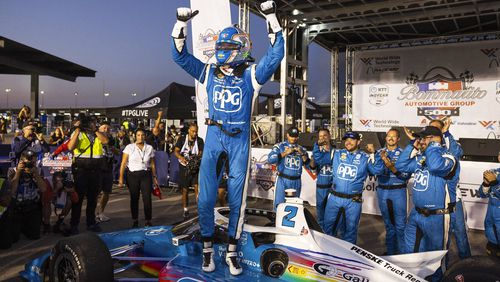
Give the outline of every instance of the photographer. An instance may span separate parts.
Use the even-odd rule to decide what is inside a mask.
[[[2,205],[8,207],[2,216],[2,229],[0,232],[0,248],[4,249],[10,248],[12,244],[18,241],[22,232],[27,238],[35,240],[40,238],[40,230],[42,218],[41,193],[45,192],[47,188],[45,181],[40,175],[35,165],[36,159],[36,154],[29,150],[22,153],[20,160],[16,168],[10,168],[8,174],[8,186],[4,188],[2,193],[4,202]]]
[[[44,141],[43,134],[39,128],[35,127],[35,122],[28,120],[22,126],[23,135],[13,140],[14,142],[13,149],[15,157],[15,164],[16,166],[21,155],[24,151],[29,150],[35,153],[37,159],[39,155],[49,151],[49,145]]]
[[[196,198],[198,198],[198,175],[204,143],[202,139],[197,136],[198,132],[198,127],[196,123],[191,123],[188,128],[188,134],[180,138],[175,145],[175,155],[179,160],[179,186],[182,190],[182,195],[183,215],[185,220],[189,215],[188,204],[189,196],[189,188],[194,187]]]
[[[73,151],[74,158],[73,161],[73,174],[75,181],[76,188],[79,198],[79,202],[72,206],[71,227],[71,234],[79,234],[78,226],[80,219],[82,203],[86,195],[87,199],[86,216],[87,230],[96,232],[100,232],[101,228],[96,222],[95,217],[95,213],[97,202],[97,197],[100,190],[102,171],[105,165],[103,146],[109,142],[107,136],[97,130],[95,120],[90,117],[83,116],[81,119],[75,122],[75,128],[68,143],[68,149]]]
[[[285,189],[295,189],[297,197],[300,197],[301,187],[301,182],[302,166],[308,165],[310,160],[305,148],[297,144],[299,136],[299,132],[297,127],[290,127],[287,132],[287,141],[285,141],[275,145],[268,156],[268,162],[271,164],[277,164],[278,176],[276,180],[275,190],[274,209],[275,211],[279,204],[285,202]]]
[[[61,232],[61,226],[63,223],[65,218],[69,213],[71,209],[73,203],[78,203],[78,195],[75,190],[75,186],[73,182],[64,171],[58,171],[53,174],[52,181],[53,198],[52,201],[58,219],[56,223],[53,228],[53,232],[56,233]]]

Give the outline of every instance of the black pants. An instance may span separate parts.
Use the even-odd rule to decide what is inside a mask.
[[[132,219],[137,220],[138,219],[139,201],[140,193],[142,193],[145,217],[146,220],[151,220],[152,216],[152,201],[151,197],[152,191],[152,175],[151,171],[134,171],[136,172],[127,171],[127,185],[129,189],[130,195],[130,204]]]
[[[27,210],[22,211],[18,211],[11,207],[4,213],[0,219],[0,249],[7,249],[11,247],[13,243],[18,241],[22,232],[28,239],[35,240],[40,238],[40,231],[42,220],[42,211],[41,204]]]
[[[95,212],[97,204],[97,198],[100,190],[102,173],[100,169],[91,170],[78,168],[74,173],[75,184],[79,199],[79,203],[73,203],[71,213],[71,226],[78,226],[80,221],[81,211],[83,201],[85,197],[87,197],[86,218],[87,227],[96,224],[95,217]]]

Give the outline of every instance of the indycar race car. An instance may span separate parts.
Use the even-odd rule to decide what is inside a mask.
[[[232,277],[225,263],[228,218],[229,208],[216,208],[215,213],[216,234],[214,243],[216,272],[206,273],[201,270],[202,258],[202,246],[197,217],[175,226],[162,226],[134,229],[97,235],[89,233],[63,239],[56,244],[52,250],[26,264],[20,275],[30,281],[226,281],[272,281],[276,280],[291,281],[408,281],[412,282],[423,281],[440,266],[446,251],[438,251],[380,257],[357,246],[328,235],[324,234],[311,213],[304,208],[302,199],[290,196],[285,203],[279,205],[276,212],[254,209],[246,209],[246,222],[238,247],[239,260],[244,270],[242,275]],[[498,259],[489,257],[474,257],[457,263],[445,273],[445,281],[494,281],[499,278]]]

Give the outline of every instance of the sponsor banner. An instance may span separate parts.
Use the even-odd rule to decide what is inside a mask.
[[[214,0],[210,1],[202,0],[191,0],[191,10],[199,10],[199,14],[192,19],[192,29],[193,51],[193,55],[204,63],[215,63],[215,43],[221,30],[231,25],[231,16],[229,0]],[[206,88],[196,80],[196,98],[197,112],[198,134],[201,138],[205,139],[207,128],[205,124],[205,118],[208,118],[208,100]]]
[[[467,214],[467,223],[469,228],[475,229],[484,230],[484,220],[486,213],[488,199],[483,199],[479,197],[478,190],[482,181],[483,171],[498,168],[499,163],[484,163],[480,162],[460,161],[461,169],[459,185],[460,195],[464,204],[464,208]],[[277,173],[276,166],[272,165],[267,162],[267,156],[272,149],[252,148],[251,157],[251,176],[249,182],[248,196],[267,199],[274,200],[275,182]],[[362,212],[368,214],[380,215],[376,192],[377,182],[377,177],[371,176],[365,180],[363,195],[363,203]],[[309,171],[303,168],[302,175],[302,185],[300,198],[309,202],[310,205],[315,206],[316,202],[316,177]],[[413,185],[413,178],[409,180],[408,189],[408,202],[409,210],[413,207],[411,199],[411,193]]]
[[[393,127],[403,126],[418,127],[427,125],[431,119],[451,117],[454,136],[465,138],[500,138],[500,118],[496,110],[500,105],[500,41],[459,43],[443,45],[366,51],[356,51],[354,60],[353,95],[353,130],[384,132]]]

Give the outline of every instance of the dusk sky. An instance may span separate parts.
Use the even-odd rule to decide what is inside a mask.
[[[87,106],[94,107],[126,105],[153,95],[173,82],[194,86],[194,80],[173,63],[170,54],[170,33],[175,21],[175,11],[177,7],[190,5],[189,0],[153,0],[143,1],[121,0],[88,0],[82,1],[64,0],[39,1],[35,0],[0,0],[0,35],[97,71],[95,78],[78,78],[75,83],[44,76],[40,77],[40,87],[45,93],[40,100],[42,107],[74,107],[76,102],[79,107]],[[309,94],[316,97],[315,102],[329,102],[330,78],[328,74],[330,61],[328,52],[315,44],[310,46],[309,83]],[[0,75],[0,109],[7,106],[6,88],[12,89],[8,98],[9,107],[16,108],[29,103],[30,76],[12,75]],[[252,14],[251,19],[250,34],[253,44],[253,56],[259,60],[266,50],[268,43],[265,21]],[[277,93],[279,89],[278,83],[268,82],[261,92],[268,93]],[[231,5],[233,23],[237,23],[238,15],[237,6]],[[109,92],[111,96],[104,98],[103,92]],[[76,100],[73,92],[79,92]],[[188,41],[191,48],[191,36]],[[137,97],[131,96],[136,91]]]

